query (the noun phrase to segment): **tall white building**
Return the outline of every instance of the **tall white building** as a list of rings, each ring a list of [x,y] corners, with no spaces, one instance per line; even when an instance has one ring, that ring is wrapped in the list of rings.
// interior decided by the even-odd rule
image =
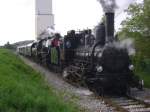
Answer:
[[[35,0],[36,6],[36,13],[35,11],[36,16],[35,14],[36,20],[35,19],[36,23],[35,25],[36,33],[36,37],[37,39],[44,38],[46,37],[46,33],[43,32],[45,32],[47,28],[54,28],[54,16],[52,12],[52,0]]]

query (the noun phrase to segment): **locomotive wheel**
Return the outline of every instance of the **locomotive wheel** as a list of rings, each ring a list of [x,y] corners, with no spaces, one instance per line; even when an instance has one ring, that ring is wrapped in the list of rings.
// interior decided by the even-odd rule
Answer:
[[[93,84],[95,83],[90,83],[87,81],[86,80],[86,84],[89,90],[95,93],[96,95],[101,96],[103,97],[104,95],[104,88],[101,86]]]
[[[80,81],[79,77],[76,77],[78,76],[74,74],[76,73],[73,73],[70,67],[68,67],[64,69],[62,75],[63,75],[63,79],[71,84],[75,86],[80,86]]]
[[[104,94],[104,90],[103,87],[97,87],[99,88],[95,88],[95,92],[98,96],[102,96],[103,98]]]
[[[129,86],[125,86],[125,87],[120,88],[119,93],[121,95],[125,95],[130,96],[131,92],[130,87]]]

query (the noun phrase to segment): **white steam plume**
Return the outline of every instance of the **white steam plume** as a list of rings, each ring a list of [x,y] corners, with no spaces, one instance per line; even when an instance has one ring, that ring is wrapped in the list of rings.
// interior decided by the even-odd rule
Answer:
[[[114,47],[118,49],[126,49],[128,53],[129,56],[134,55],[135,55],[135,53],[134,40],[132,39],[128,39],[130,38],[124,40],[111,43],[110,43],[106,46]]]
[[[132,39],[128,39],[130,38],[126,39],[120,42],[120,45],[125,48],[127,49],[129,55],[135,55],[136,51],[135,53],[134,42],[134,40]]]

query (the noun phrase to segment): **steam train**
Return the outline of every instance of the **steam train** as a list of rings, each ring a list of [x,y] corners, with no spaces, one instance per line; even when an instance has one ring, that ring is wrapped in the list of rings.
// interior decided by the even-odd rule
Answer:
[[[142,81],[133,73],[133,66],[130,58],[128,53],[128,49],[124,47],[118,47],[117,45],[121,43],[118,40],[114,35],[114,13],[105,13],[105,22],[98,25],[96,29],[96,34],[95,38],[91,33],[91,30],[78,31],[71,30],[62,38],[60,34],[56,33],[53,37],[49,37],[37,41],[27,45],[17,47],[19,53],[23,55],[27,56],[39,63],[47,66],[51,70],[62,73],[62,77],[66,80],[75,83],[79,83],[84,85],[88,87],[92,91],[100,95],[104,94],[107,92],[111,91],[123,94],[129,93],[131,87],[135,87],[141,89],[143,85]]]

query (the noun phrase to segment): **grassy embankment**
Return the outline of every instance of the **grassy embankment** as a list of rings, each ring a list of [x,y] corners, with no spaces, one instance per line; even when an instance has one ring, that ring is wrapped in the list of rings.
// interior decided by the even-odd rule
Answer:
[[[52,88],[48,87],[46,83],[44,81],[41,75],[28,66],[23,63],[19,58],[10,51],[5,49],[0,49],[0,112],[77,112],[79,111],[77,107],[74,103],[69,102],[65,102],[62,97],[59,96],[54,93]]]

